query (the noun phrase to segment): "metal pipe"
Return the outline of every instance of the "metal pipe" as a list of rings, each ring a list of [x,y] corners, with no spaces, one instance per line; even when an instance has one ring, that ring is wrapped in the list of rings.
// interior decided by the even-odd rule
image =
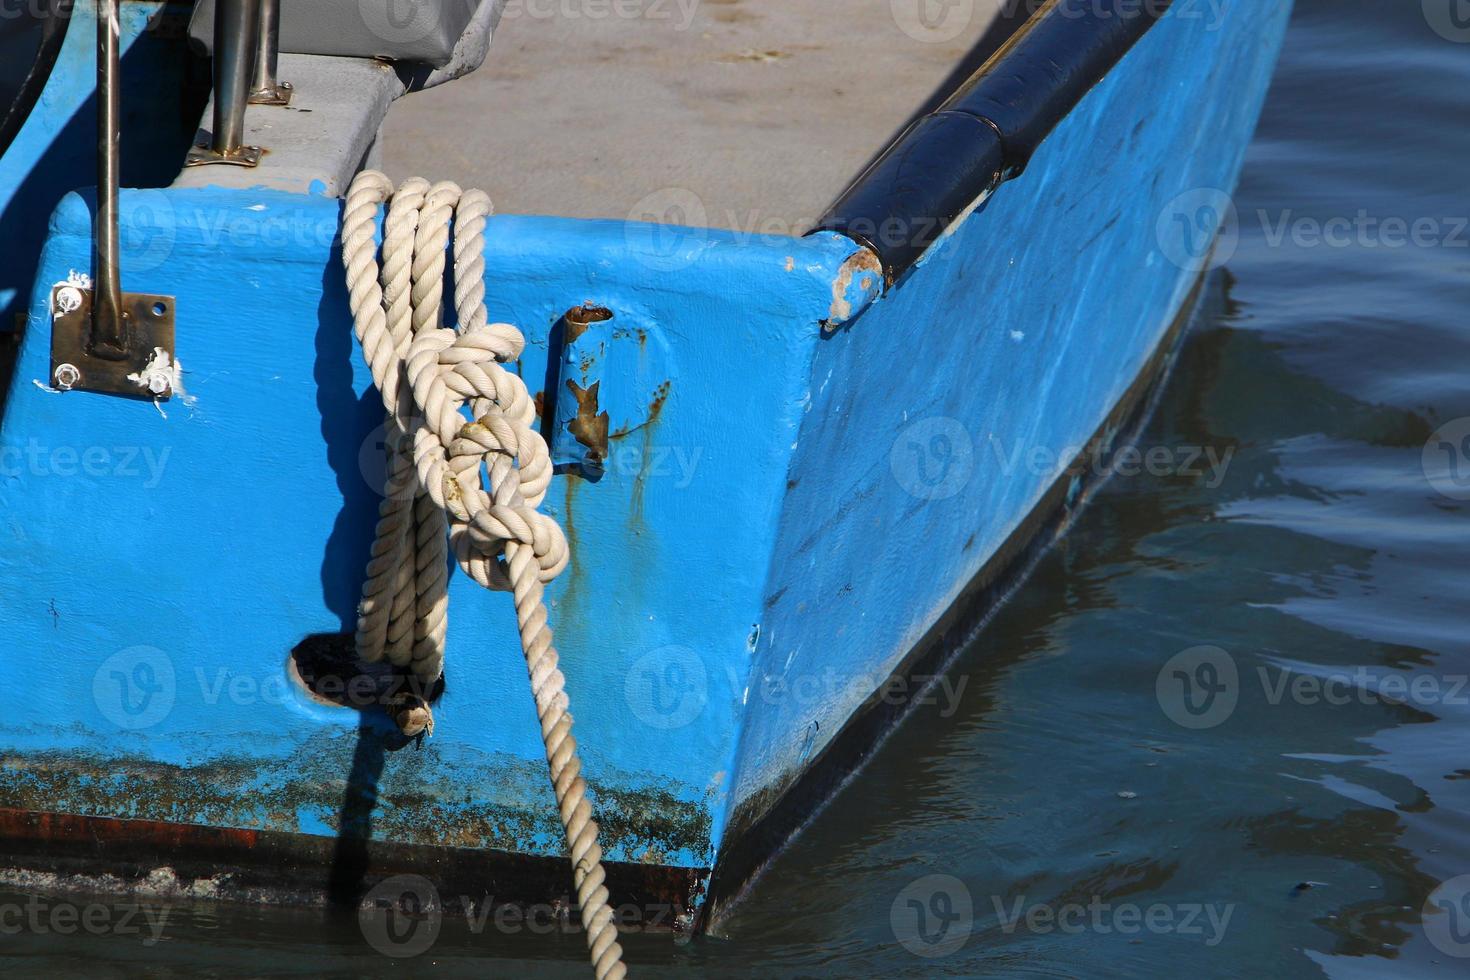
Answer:
[[[258,46],[254,64],[250,98],[255,103],[279,101],[281,95],[277,76],[278,70],[280,14],[280,0],[259,0]]]
[[[213,65],[214,99],[212,149],[215,153],[227,156],[238,153],[244,142],[244,120],[256,55],[260,21],[260,0],[219,0],[215,7]]]
[[[94,227],[95,257],[92,344],[94,355],[109,360],[119,360],[126,355],[126,333],[123,315],[119,263],[119,218],[118,214],[120,117],[119,52],[119,0],[101,0],[97,5],[97,47],[96,70],[97,110],[97,204]]]

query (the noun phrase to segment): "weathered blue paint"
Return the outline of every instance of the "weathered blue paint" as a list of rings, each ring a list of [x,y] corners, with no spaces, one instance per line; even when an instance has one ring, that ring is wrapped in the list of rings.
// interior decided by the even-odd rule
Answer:
[[[5,260],[0,266],[0,331],[12,331],[28,300],[49,217],[65,192],[95,183],[95,18],[92,3],[75,3],[63,47],[36,108],[0,160],[0,241]],[[135,187],[161,186],[173,179],[175,154],[183,152],[194,131],[181,122],[180,101],[184,94],[183,30],[191,9],[188,5],[132,0],[120,6],[120,35],[123,74],[122,173],[124,184]]]
[[[1035,503],[1054,475],[995,455],[1080,445],[1138,373],[1197,276],[1164,256],[1153,229],[1182,191],[1233,186],[1285,26],[1285,4],[1245,0],[1212,21],[1169,15],[1041,146],[1025,174],[961,224],[885,296],[872,257],[834,233],[797,240],[619,223],[497,216],[489,222],[486,256],[490,317],[520,325],[529,341],[519,369],[535,393],[560,371],[553,326],[573,306],[591,302],[613,312],[600,408],[639,424],[613,428],[601,478],[558,475],[547,506],[568,530],[574,564],[548,591],[585,763],[611,858],[707,869],[736,817],[747,823],[807,764]],[[339,202],[269,191],[178,190],[124,192],[124,282],[176,296],[178,348],[192,402],[166,405],[47,390],[50,285],[89,263],[89,204],[69,196],[54,215],[0,432],[1,676],[15,696],[0,724],[0,806],[122,816],[557,854],[561,846],[509,600],[454,578],[447,683],[432,740],[402,749],[383,719],[309,701],[287,678],[287,653],[308,634],[349,632],[375,517],[381,407],[352,338],[335,237]]]
[[[48,377],[48,286],[87,266],[91,215],[82,197],[67,197],[55,216],[0,437],[1,587],[17,599],[0,612],[7,681],[37,692],[0,729],[0,751],[17,756],[61,752],[54,765],[94,780],[118,763],[122,773],[180,766],[166,810],[147,810],[146,789],[111,774],[112,792],[59,790],[67,781],[10,782],[0,805],[45,802],[42,790],[90,813],[130,812],[305,832],[335,823],[357,738],[384,740],[383,729],[360,733],[355,711],[312,704],[284,682],[287,653],[308,634],[350,630],[374,520],[380,405],[355,346],[334,242],[340,202],[266,191],[174,190],[123,193],[123,222],[151,230],[123,253],[123,281],[176,295],[178,348],[192,405],[170,401],[165,419],[150,403],[37,388]],[[620,330],[642,332],[669,384],[655,406],[617,403],[639,386],[609,389],[613,413],[652,419],[615,439],[601,480],[559,477],[548,504],[567,529],[575,560],[549,594],[589,776],[598,799],[623,812],[608,842],[612,857],[707,867],[726,810],[744,683],[790,452],[805,409],[809,365],[840,268],[856,247],[837,236],[743,243],[724,233],[690,232],[659,253],[632,251],[623,224],[502,217],[490,221],[487,266],[491,318],[521,324],[530,342],[520,365],[534,392],[547,372],[547,333],[567,308],[588,301],[614,310]],[[520,850],[559,852],[539,739],[508,596],[485,594],[458,576],[451,594],[448,683],[433,740],[385,759],[375,831],[397,840],[457,839]],[[687,663],[708,663],[696,724],[682,724],[663,678]],[[170,671],[171,710],[130,732],[123,696],[137,708]]]
[[[1042,144],[1023,176],[1007,185],[936,247],[837,343],[821,345],[813,364],[812,407],[795,453],[768,585],[762,636],[736,771],[735,799],[743,823],[757,819],[923,635],[1036,503],[1107,416],[1172,322],[1199,273],[1179,250],[1163,250],[1155,229],[1187,191],[1233,189],[1274,68],[1291,4],[1253,0],[1228,6],[1217,22],[1183,6],[1172,11]],[[1213,226],[1192,229],[1198,244],[1213,241]]]

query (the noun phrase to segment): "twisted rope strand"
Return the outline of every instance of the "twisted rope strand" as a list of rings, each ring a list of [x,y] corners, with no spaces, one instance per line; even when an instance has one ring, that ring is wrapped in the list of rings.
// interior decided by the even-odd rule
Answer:
[[[365,170],[350,185],[343,220],[343,259],[356,335],[384,404],[388,476],[359,610],[356,644],[360,657],[408,667],[430,686],[442,675],[447,611],[448,554],[482,587],[512,592],[522,647],[597,980],[622,980],[626,973],[605,881],[598,829],[588,802],[565,687],[544,602],[544,587],[568,565],[570,551],[557,521],[538,511],[550,484],[552,465],[546,442],[533,430],[536,408],[522,379],[502,366],[518,359],[525,339],[513,325],[489,323],[485,305],[483,237],[492,202],[483,192],[413,178],[397,189],[380,173]],[[446,252],[452,248],[458,331],[441,326]],[[386,203],[381,266],[374,238],[379,208]],[[432,731],[432,717],[424,706],[421,717]]]

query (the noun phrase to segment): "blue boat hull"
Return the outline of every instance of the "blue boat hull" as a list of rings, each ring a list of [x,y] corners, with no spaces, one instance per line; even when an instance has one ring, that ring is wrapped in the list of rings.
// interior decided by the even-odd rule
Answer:
[[[1065,519],[1163,367],[1217,227],[1188,224],[1189,249],[1170,244],[1171,214],[1199,193],[1233,188],[1272,72],[1289,5],[1248,0],[1208,18],[1177,6],[1064,118],[1016,178],[960,220],[887,290],[869,252],[835,231],[796,239],[612,222],[496,216],[487,229],[486,280],[491,319],[518,324],[529,340],[519,371],[549,401],[562,386],[562,315],[585,302],[611,311],[596,363],[576,365],[599,385],[611,437],[598,473],[576,464],[582,448],[559,429],[551,443],[566,467],[546,500],[570,539],[573,565],[547,592],[615,897],[674,925],[723,908],[907,710],[957,693],[932,678]],[[305,900],[355,893],[387,874],[413,870],[455,895],[496,880],[498,897],[530,902],[567,894],[562,842],[509,598],[453,580],[445,686],[432,739],[406,742],[383,712],[322,703],[296,680],[301,655],[351,631],[378,502],[381,405],[353,341],[336,237],[341,202],[321,196],[205,188],[124,192],[124,275],[131,288],[175,295],[189,405],[47,391],[52,286],[90,265],[90,202],[70,194],[52,216],[0,428],[0,639],[10,708],[0,722],[0,834],[11,862],[69,876],[128,864],[136,887],[207,880],[213,894]]]

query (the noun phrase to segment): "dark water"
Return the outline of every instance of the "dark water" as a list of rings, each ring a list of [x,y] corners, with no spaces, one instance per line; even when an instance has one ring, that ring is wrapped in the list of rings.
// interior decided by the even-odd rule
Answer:
[[[1194,328],[1142,445],[1229,453],[1223,479],[1164,472],[1114,479],[953,673],[965,686],[957,710],[917,715],[765,878],[719,937],[676,946],[665,937],[626,937],[638,975],[785,976],[1462,976],[1470,974],[1470,877],[1470,804],[1470,523],[1470,424],[1430,437],[1442,424],[1470,415],[1470,109],[1470,43],[1451,43],[1431,29],[1418,0],[1300,0],[1282,63],[1237,199],[1241,240],[1228,263],[1229,289]],[[102,936],[0,935],[5,975],[308,976],[585,976],[580,938],[472,931],[448,922],[432,953],[410,961],[388,961],[364,945],[354,920],[324,924],[318,915],[206,907],[171,909],[159,943],[140,932]]]

